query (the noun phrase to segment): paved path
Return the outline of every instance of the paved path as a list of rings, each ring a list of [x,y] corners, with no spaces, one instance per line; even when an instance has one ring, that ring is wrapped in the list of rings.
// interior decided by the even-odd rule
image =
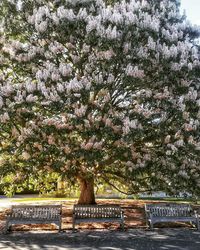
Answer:
[[[4,196],[1,196],[0,194],[0,211],[4,210],[6,208],[11,206],[11,199]]]
[[[130,229],[126,232],[102,230],[103,231],[94,230],[92,231],[86,230],[75,233],[68,231],[63,233],[45,232],[15,232],[8,235],[0,235],[0,250],[37,250],[41,249],[50,250],[200,250],[200,232],[190,229],[182,229],[161,229],[153,231],[134,229]]]
[[[7,198],[6,196],[2,195],[0,195],[0,211],[5,210],[3,209],[8,208],[12,206],[12,205],[19,204],[15,202],[17,202],[17,200],[25,198],[37,198],[40,196],[33,194],[31,195],[16,195],[11,198]],[[43,200],[33,201],[29,200],[31,201],[26,201],[26,203],[46,203],[52,201],[50,200]]]

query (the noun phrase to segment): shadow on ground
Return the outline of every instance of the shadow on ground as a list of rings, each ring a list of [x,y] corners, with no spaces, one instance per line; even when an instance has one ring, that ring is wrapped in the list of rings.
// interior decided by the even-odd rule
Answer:
[[[41,249],[58,250],[97,250],[200,250],[200,232],[192,229],[161,229],[153,231],[138,229],[130,229],[124,232],[113,230],[89,230],[79,231],[75,233],[68,231],[61,233],[42,231],[44,232],[16,232],[6,235],[0,235],[0,250],[7,250],[11,249],[18,250],[37,250]]]

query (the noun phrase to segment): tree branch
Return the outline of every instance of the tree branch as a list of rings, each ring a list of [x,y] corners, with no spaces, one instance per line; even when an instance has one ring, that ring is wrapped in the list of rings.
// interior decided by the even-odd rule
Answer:
[[[103,178],[105,182],[111,186],[119,192],[126,195],[135,195],[139,193],[148,192],[154,191],[152,190],[143,190],[135,192],[125,192],[120,189],[117,187],[112,183],[105,178]]]

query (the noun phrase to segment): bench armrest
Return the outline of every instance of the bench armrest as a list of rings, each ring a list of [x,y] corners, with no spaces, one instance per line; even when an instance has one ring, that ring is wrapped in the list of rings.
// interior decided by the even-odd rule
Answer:
[[[197,219],[199,216],[198,211],[196,210],[194,210],[194,214]]]
[[[151,218],[152,216],[152,212],[151,214],[150,210],[145,210],[145,213],[147,218]]]
[[[6,218],[7,218],[11,217],[12,213],[12,211],[10,211],[6,213]]]

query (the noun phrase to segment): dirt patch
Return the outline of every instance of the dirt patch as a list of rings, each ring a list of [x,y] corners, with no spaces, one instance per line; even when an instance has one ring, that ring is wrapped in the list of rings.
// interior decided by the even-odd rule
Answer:
[[[97,200],[97,204],[117,204],[121,206],[124,212],[125,220],[125,229],[132,228],[146,228],[145,212],[144,207],[144,203],[152,203],[152,201],[148,202],[149,201],[122,200],[117,200],[111,199],[113,200]],[[62,201],[62,229],[67,230],[72,229],[72,210],[75,203],[74,201]],[[83,223],[76,226],[76,228],[83,229],[108,229],[106,228],[113,229],[119,229],[119,224],[115,223]],[[12,227],[12,230],[17,231],[40,230],[54,230],[56,229],[55,225],[48,225],[41,224],[37,225],[16,225]],[[6,215],[9,213],[9,209],[6,209],[0,212],[0,233],[4,229],[6,219]],[[188,223],[160,223],[158,227],[191,227]],[[41,204],[52,204],[56,201],[53,202],[48,201]],[[200,205],[194,208],[196,209],[200,209]]]

